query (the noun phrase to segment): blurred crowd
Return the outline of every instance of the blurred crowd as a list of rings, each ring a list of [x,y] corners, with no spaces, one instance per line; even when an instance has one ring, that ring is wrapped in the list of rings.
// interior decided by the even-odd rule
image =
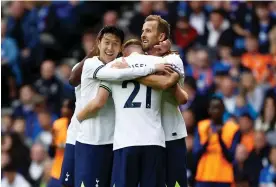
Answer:
[[[151,14],[156,14],[167,20],[171,26],[171,39],[173,44],[172,49],[179,51],[185,67],[185,83],[184,88],[189,95],[188,103],[180,107],[187,126],[188,136],[186,140],[188,152],[188,176],[190,185],[193,185],[197,165],[193,157],[193,143],[195,130],[199,121],[208,118],[208,98],[214,94],[222,98],[226,109],[224,116],[225,121],[230,119],[234,120],[239,124],[242,135],[242,140],[235,152],[234,170],[236,186],[258,186],[260,182],[264,185],[276,184],[276,27],[276,1],[268,2],[247,2],[226,1],[204,2],[196,1],[120,2],[73,1],[18,1],[2,2],[1,37],[1,95],[1,114],[1,159],[2,181],[13,181],[23,187],[41,187],[46,186],[50,176],[52,155],[49,153],[52,140],[52,126],[54,121],[63,115],[61,110],[64,99],[74,99],[74,89],[68,82],[72,66],[83,59],[94,46],[97,33],[104,25],[116,25],[125,31],[127,38],[140,38],[141,29],[146,17]]]

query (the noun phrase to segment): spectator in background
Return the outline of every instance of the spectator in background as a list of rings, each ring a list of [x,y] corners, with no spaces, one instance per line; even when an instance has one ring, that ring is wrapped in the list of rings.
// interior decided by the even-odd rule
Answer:
[[[242,61],[243,65],[251,70],[258,83],[262,83],[269,82],[271,77],[269,77],[268,65],[271,63],[271,56],[262,54],[259,52],[259,48],[258,41],[256,37],[252,35],[246,37],[246,51],[247,51],[242,57]]]
[[[169,22],[169,15],[170,13],[168,9],[168,5],[167,1],[163,1],[165,0],[161,1],[158,1],[154,2],[153,7],[153,12],[154,12],[153,14],[161,16],[162,18]]]
[[[9,37],[6,37],[6,23],[3,19],[1,22],[1,64],[8,64],[16,78],[16,84],[19,85],[22,83],[21,70],[20,72],[19,63],[19,51],[16,43],[15,40]]]
[[[193,134],[189,134],[185,139],[187,148],[187,174],[188,182],[189,186],[194,186],[195,180],[196,165],[193,155],[193,142],[194,136]]]
[[[147,1],[140,1],[140,11],[133,16],[130,21],[129,30],[131,33],[132,34],[140,38],[141,34],[141,29],[147,16],[149,16],[153,11],[153,2]]]
[[[249,153],[253,150],[254,146],[254,125],[253,120],[249,113],[245,112],[241,114],[238,119],[238,123],[240,127],[241,135],[241,144],[243,144],[246,148],[248,153]]]
[[[17,133],[20,137],[21,141],[27,146],[30,147],[32,142],[31,143],[31,139],[27,137],[25,131],[26,133],[26,122],[24,118],[22,117],[18,117],[14,120],[13,124],[12,129],[13,127],[13,132]]]
[[[92,50],[96,43],[96,36],[92,29],[89,29],[85,31],[82,36],[82,40],[81,44],[76,45],[70,53],[69,56],[72,56],[74,58],[79,62],[87,55],[88,55],[91,50]]]
[[[220,10],[215,10],[211,12],[210,17],[210,21],[208,21],[206,25],[207,29],[206,35],[204,44],[208,44],[206,45],[211,48],[215,48],[217,45],[219,40],[225,40],[230,41],[234,39],[232,38],[227,38],[229,37],[221,38],[220,38],[224,32],[228,29],[229,29],[230,25],[229,21],[227,21],[224,17],[224,13]]]
[[[189,95],[187,103],[185,105],[181,105],[180,108],[182,112],[189,109],[190,110],[195,114],[195,122],[198,123],[198,121],[205,119],[208,117],[207,107],[208,105],[208,97],[206,96],[202,96],[197,92],[196,83],[195,79],[193,77],[189,76],[187,76],[186,78],[185,76],[184,88],[185,90],[188,94]]]
[[[31,187],[31,186],[23,176],[17,172],[17,170],[15,165],[12,160],[8,165],[4,167],[4,177],[1,181],[1,187],[13,187],[11,186],[18,187]]]
[[[10,160],[16,169],[16,171],[17,171],[25,177],[28,175],[28,170],[30,163],[29,150],[27,146],[25,145],[24,144],[19,135],[15,133],[9,133],[11,134],[6,134],[4,137],[2,147],[2,151],[6,152],[9,154],[10,158]]]
[[[230,68],[229,72],[230,76],[234,78],[237,82],[239,82],[241,75],[244,72],[249,72],[250,70],[250,69],[244,66],[241,62],[241,53],[239,51],[235,50],[234,49],[231,53],[229,61],[230,63]]]
[[[53,127],[53,131],[52,129],[53,134],[52,149],[55,149],[55,155],[52,168],[51,171],[51,178],[48,184],[48,187],[61,187],[62,185],[60,180],[59,180],[61,172],[62,162],[63,162],[64,150],[66,141],[67,129],[74,111],[74,109],[75,103],[71,100],[64,100],[61,110],[61,115],[62,117],[55,121]]]
[[[255,9],[258,21],[258,24],[254,24],[254,25],[252,33],[257,36],[258,36],[259,44],[260,48],[260,52],[264,53],[268,53],[269,51],[269,37],[268,35],[273,26],[276,24],[275,19],[269,15],[269,2],[256,2],[256,9]]]
[[[46,150],[48,150],[52,142],[52,136],[51,132],[52,128],[52,123],[53,123],[51,118],[51,114],[49,112],[45,111],[42,111],[38,113],[38,119],[40,126],[41,130],[38,134],[35,141],[43,145]]]
[[[237,96],[235,88],[235,84],[231,77],[229,76],[225,76],[222,80],[220,86],[220,93],[217,93],[222,97],[225,107],[226,111],[231,114],[234,114],[236,101],[236,96]]]
[[[41,78],[36,81],[34,85],[36,89],[41,95],[45,96],[50,109],[54,113],[59,115],[60,113],[61,102],[62,94],[62,85],[55,75],[55,66],[54,62],[50,60],[47,60],[42,63],[40,72],[41,74]]]
[[[63,97],[66,98],[70,99],[74,99],[74,87],[71,86],[68,81],[70,76],[72,67],[68,64],[66,63],[62,63],[57,69],[57,76],[62,83],[63,87]]]
[[[276,130],[276,99],[270,96],[268,97],[266,97],[264,101],[264,105],[260,113],[260,115],[258,119],[256,120],[255,125],[255,129],[258,130],[262,130],[266,132],[271,131],[272,131]]]
[[[260,175],[259,184],[260,187],[264,187],[275,186],[276,174],[276,147],[272,147],[271,151],[270,152],[269,157],[271,164],[263,169],[262,170]]]
[[[196,126],[195,115],[191,109],[187,109],[183,111],[182,112],[183,118],[185,122],[185,124],[187,131],[188,135],[189,135],[193,136],[195,131]]]
[[[240,134],[238,125],[231,121],[223,123],[223,116],[225,108],[222,100],[218,97],[214,97],[210,100],[210,104],[208,110],[211,119],[200,121],[198,124],[198,128],[195,135],[193,151],[194,155],[194,159],[197,161],[196,182],[197,180],[196,187],[214,186],[230,187],[234,180],[234,172],[232,166],[232,162],[234,158],[236,148],[240,140]]]
[[[198,35],[196,30],[190,25],[189,24],[187,17],[179,17],[176,23],[176,28],[174,32],[174,39],[176,43],[184,52],[188,50],[187,49],[193,45]]]
[[[252,73],[248,72],[246,72],[242,74],[241,79],[241,86],[240,90],[243,96],[245,96],[246,99],[249,104],[253,107],[254,111],[256,111],[259,115],[259,113],[261,109],[264,98],[264,89],[263,87],[258,85]]]
[[[13,127],[13,120],[11,115],[7,114],[2,114],[1,119],[1,132],[5,133],[7,132],[11,132]]]
[[[41,177],[40,187],[47,187],[48,182],[49,183],[51,176],[52,161],[51,160],[47,160],[44,162],[44,166],[42,178]]]
[[[234,167],[235,183],[236,187],[258,187],[257,182],[258,184],[258,175],[254,175],[252,172],[252,170],[256,164],[256,163],[251,163],[248,157],[249,154],[246,148],[243,144],[239,144],[237,147],[235,156]]]
[[[32,161],[29,168],[29,178],[33,187],[39,187],[40,182],[43,175],[45,162],[47,158],[47,153],[44,146],[41,144],[34,144],[31,149],[31,159]]]
[[[208,13],[204,11],[203,7],[204,3],[200,1],[189,1],[190,13],[189,11],[187,15],[191,26],[192,27],[197,31],[198,37],[197,41],[202,44],[203,44],[205,39],[204,38],[206,30],[205,24],[206,24],[208,18],[207,14]]]
[[[104,14],[103,21],[103,26],[116,26],[118,21],[118,15],[116,11],[108,11]]]
[[[202,95],[206,95],[211,87],[213,83],[213,73],[209,56],[207,49],[198,49],[196,53],[196,55],[195,66],[189,69],[187,67],[186,74],[189,76],[193,76],[196,81],[197,79],[197,91]]]
[[[249,155],[249,157],[250,163],[255,167],[251,168],[253,176],[255,176],[256,180],[258,180],[259,178],[260,173],[263,168],[268,166],[269,165],[269,161],[268,159],[269,155],[270,147],[267,142],[265,133],[262,131],[256,131],[254,134],[254,148]],[[258,181],[254,182],[257,183],[254,185],[257,185]]]

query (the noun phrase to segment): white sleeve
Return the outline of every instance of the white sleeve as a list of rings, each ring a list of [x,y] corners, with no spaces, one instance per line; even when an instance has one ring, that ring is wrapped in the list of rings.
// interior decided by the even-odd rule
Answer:
[[[183,62],[180,57],[180,56],[175,54],[171,54],[164,57],[166,59],[167,63],[172,64],[174,70],[179,73],[180,77],[184,77],[183,78],[185,77],[184,66]]]
[[[101,87],[105,89],[111,94],[112,94],[112,90],[111,83],[106,81],[101,81],[99,88],[100,87]]]
[[[146,76],[155,72],[155,68],[154,64],[151,64],[144,67],[131,68],[119,69],[112,68],[110,67],[111,65],[110,63],[116,63],[114,62],[110,62],[108,65],[103,67],[101,67],[95,71],[94,76],[94,78],[107,81],[120,81],[136,79],[136,78]]]
[[[78,63],[74,65],[72,69],[72,71],[77,67],[79,63]]]
[[[101,62],[99,60],[95,60],[95,58],[89,58],[85,60],[84,63],[82,74],[86,77],[89,78],[95,78],[95,76],[99,70],[100,69],[104,67],[105,65]]]

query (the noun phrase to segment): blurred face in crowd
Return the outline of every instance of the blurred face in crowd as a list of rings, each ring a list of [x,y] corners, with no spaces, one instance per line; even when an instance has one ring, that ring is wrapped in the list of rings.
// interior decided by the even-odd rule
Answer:
[[[6,135],[3,137],[3,141],[1,143],[1,150],[4,151],[9,151],[11,149],[13,141],[12,143],[12,137],[10,135]]]
[[[256,38],[252,37],[247,37],[245,43],[246,48],[247,52],[251,53],[258,52],[258,42]]]
[[[32,161],[34,161],[40,163],[46,158],[46,152],[43,146],[44,145],[38,144],[34,144],[31,149],[31,157]]]
[[[217,13],[212,13],[210,19],[211,22],[215,30],[219,30],[224,20],[223,16]]]
[[[105,13],[104,16],[104,26],[115,26],[117,23],[117,17],[118,17],[116,12],[114,11],[109,11]]]
[[[3,38],[5,36],[6,32],[6,22],[2,20],[1,23],[1,37]]]
[[[211,119],[216,120],[220,120],[222,118],[224,111],[224,104],[218,99],[212,99],[209,106],[208,112],[211,118]]]
[[[182,112],[182,113],[185,123],[186,126],[188,131],[192,130],[192,129],[195,125],[195,120],[193,112],[190,110],[186,110]]]
[[[177,28],[183,33],[186,33],[190,27],[188,20],[185,19],[187,18],[179,18],[176,24]]]
[[[276,108],[274,99],[272,97],[268,97],[265,99],[264,108],[264,116],[265,122],[269,122],[270,123],[272,121],[276,114]]]
[[[98,41],[98,48],[100,52],[100,57],[101,61],[102,61],[106,63],[110,62],[116,58],[121,50],[121,46],[122,44],[120,40],[120,38],[115,35],[110,33],[105,33],[100,41]]]
[[[247,116],[243,116],[239,117],[239,123],[238,123],[240,127],[240,129],[242,133],[246,133],[252,130],[253,128],[253,123],[252,119],[251,119]]]
[[[238,56],[231,56],[230,61],[231,65],[235,67],[239,66],[241,62],[241,58]]]
[[[209,56],[207,51],[203,50],[199,50],[198,52],[197,50],[196,57],[197,61],[196,63],[198,67],[202,69],[210,67],[209,66]]]
[[[190,2],[190,6],[193,12],[196,13],[201,12],[203,4],[203,2],[199,1],[190,1],[189,4]]]
[[[239,144],[236,149],[235,159],[240,163],[243,163],[248,157],[248,153],[245,146],[243,144]]]
[[[259,19],[262,20],[267,20],[269,17],[269,11],[267,7],[263,6],[257,6],[256,9],[256,13]]]
[[[69,80],[70,74],[71,74],[71,70],[72,68],[67,64],[63,64],[59,66],[59,70],[61,74],[62,79],[65,80]]]
[[[16,119],[14,122],[13,126],[13,130],[17,133],[23,135],[24,135],[25,131],[25,120],[23,119]]]
[[[20,18],[20,16],[21,18],[24,12],[24,5],[23,1],[12,1],[10,6],[9,9],[10,15],[16,19]]]
[[[85,33],[82,38],[82,42],[85,52],[88,54],[89,51],[92,50],[93,46],[94,47],[96,40],[95,35],[91,33]]]
[[[6,152],[1,152],[1,168],[3,168],[8,165],[9,162],[10,164],[10,157],[8,153]]]
[[[153,3],[149,1],[141,1],[140,4],[140,12],[145,16],[147,16],[151,14],[152,12],[153,7]]]
[[[246,72],[247,73],[243,73],[241,77],[241,81],[242,87],[246,89],[246,90],[250,90],[254,88],[255,83],[255,79],[252,73]]]
[[[262,131],[258,131],[254,133],[254,142],[255,148],[256,150],[260,150],[264,148],[265,147],[267,142],[266,140],[265,133]]]
[[[55,65],[53,61],[49,60],[45,61],[44,61],[41,66],[41,75],[44,80],[49,80],[53,78],[55,73]]]
[[[219,54],[220,58],[227,61],[228,63],[229,58],[230,60],[231,52],[231,48],[226,46],[222,46],[220,47],[219,48]]]
[[[12,125],[12,119],[10,115],[4,115],[1,119],[2,124],[1,122],[2,128],[3,129],[7,131],[9,131],[12,127],[13,123]]]
[[[24,104],[30,104],[34,95],[34,93],[32,89],[29,85],[27,85],[23,86],[20,90],[20,101]]]
[[[224,96],[229,97],[233,95],[234,91],[234,83],[232,79],[230,79],[232,78],[228,76],[223,78],[221,83],[220,86],[222,92]]]
[[[72,116],[73,113],[72,110],[69,105],[70,100],[66,99],[68,100],[64,100],[62,105],[61,112],[62,116],[67,117],[68,116]]]
[[[197,54],[195,50],[189,50],[187,53],[186,57],[187,61],[190,65],[195,65],[197,60],[196,59],[196,54]]]
[[[50,113],[46,112],[42,112],[38,114],[38,119],[42,129],[47,130],[51,127],[51,117]]]
[[[157,44],[161,41],[163,41],[164,37],[163,39],[159,38],[161,37],[160,34],[161,34],[158,30],[158,22],[156,21],[146,21],[143,26],[142,31],[141,39],[142,43],[143,49],[145,52],[149,51],[153,46]]]
[[[275,168],[276,166],[276,149],[274,146],[271,150],[269,158],[270,158],[271,163]]]

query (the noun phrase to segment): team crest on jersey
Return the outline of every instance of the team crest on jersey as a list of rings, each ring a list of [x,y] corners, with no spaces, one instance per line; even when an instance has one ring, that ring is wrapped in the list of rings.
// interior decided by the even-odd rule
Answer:
[[[66,181],[70,180],[68,179],[70,175],[69,174],[67,171],[65,181]]]
[[[100,180],[96,179],[96,183],[95,187],[99,187],[99,184]]]

